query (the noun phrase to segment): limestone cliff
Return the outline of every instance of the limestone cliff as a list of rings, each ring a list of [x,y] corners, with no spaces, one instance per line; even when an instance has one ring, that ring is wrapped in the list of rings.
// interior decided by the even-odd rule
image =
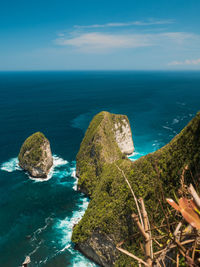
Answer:
[[[47,178],[48,173],[50,169],[53,164],[53,160],[49,142],[47,138],[42,133],[38,132],[37,132],[32,135],[26,139],[21,148],[18,156],[19,162],[20,167],[27,171],[30,175],[31,177],[38,178]]]
[[[120,241],[126,240],[124,244],[125,248],[142,258],[142,254],[138,254],[140,246],[140,239],[131,218],[131,214],[136,211],[135,203],[133,199],[121,172],[118,168],[119,167],[124,171],[137,197],[143,197],[149,215],[150,223],[156,227],[163,219],[163,211],[167,206],[164,197],[174,197],[174,191],[177,192],[181,185],[180,178],[183,170],[187,165],[187,170],[185,173],[185,184],[196,181],[199,185],[200,161],[200,113],[167,145],[155,152],[145,156],[134,162],[130,162],[122,153],[113,137],[113,130],[111,120],[112,115],[108,113],[99,113],[91,123],[86,133],[80,148],[77,158],[78,173],[80,177],[79,184],[80,188],[89,193],[91,200],[85,214],[80,222],[73,229],[72,241],[75,243],[77,248],[94,261],[103,266],[137,266],[131,258],[120,253],[115,248]],[[158,202],[162,200],[163,209],[158,208]]]
[[[132,154],[134,151],[134,147],[133,143],[132,134],[129,122],[127,116],[121,115],[114,115],[113,113],[113,119],[115,120],[114,125],[114,133],[116,141],[122,153],[124,153],[128,155]]]
[[[91,195],[96,183],[98,182],[98,178],[101,174],[104,166],[107,163],[111,163],[124,157],[124,154],[131,154],[134,150],[130,125],[128,119],[126,115],[113,114],[103,111],[95,116],[89,126],[80,147],[79,153],[77,155],[77,166],[76,173],[79,178],[78,185],[79,189],[85,193]]]

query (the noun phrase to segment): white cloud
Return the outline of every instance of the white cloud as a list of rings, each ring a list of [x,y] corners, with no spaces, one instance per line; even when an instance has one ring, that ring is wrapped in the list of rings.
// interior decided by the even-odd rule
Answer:
[[[162,33],[162,35],[166,37],[168,39],[176,42],[177,43],[182,44],[185,40],[194,39],[198,36],[196,35],[191,33],[181,32],[169,32],[165,33]]]
[[[173,61],[168,64],[168,65],[172,66],[181,65],[196,65],[200,64],[200,58],[196,59],[191,60],[187,59],[183,61]]]
[[[196,35],[182,32],[153,33],[149,34],[144,33],[140,34],[132,33],[123,33],[119,34],[115,33],[101,33],[97,32],[83,33],[72,32],[70,36],[66,37],[62,36],[56,39],[55,42],[57,45],[64,46],[70,46],[75,48],[84,52],[96,52],[107,51],[111,49],[130,48],[134,48],[152,46],[168,47],[178,48],[182,47],[186,43],[198,39],[198,45],[200,42],[200,37]]]
[[[168,20],[157,20],[139,21],[125,22],[117,22],[102,24],[84,25],[75,25],[74,28],[82,29],[99,28],[119,27],[123,27],[134,26],[141,26],[158,25],[170,24],[174,23],[174,20],[170,19]]]
[[[89,51],[93,52],[93,51],[109,49],[114,48],[131,48],[142,47],[151,45],[150,39],[145,35],[130,35],[132,34],[127,35],[107,34],[105,34],[93,32],[94,33],[88,33],[82,34],[76,37],[73,37],[68,39],[62,38],[58,38],[56,41],[57,44],[63,46],[70,46],[78,48],[82,50]]]

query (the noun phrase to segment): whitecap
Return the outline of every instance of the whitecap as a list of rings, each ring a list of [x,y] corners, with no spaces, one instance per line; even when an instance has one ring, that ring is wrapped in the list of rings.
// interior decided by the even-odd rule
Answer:
[[[82,200],[82,203],[79,204],[78,209],[78,210],[73,211],[72,216],[70,217],[66,217],[65,219],[61,220],[62,219],[57,219],[57,223],[55,225],[56,230],[62,235],[62,238],[60,240],[60,242],[63,248],[59,251],[63,251],[70,248],[72,243],[71,242],[72,231],[75,224],[76,224],[80,221],[84,214],[87,208],[89,203],[89,199],[86,197],[84,197],[80,200]]]
[[[29,179],[34,181],[37,182],[44,182],[50,180],[52,177],[53,176],[48,174],[47,178],[39,178],[33,177],[29,175],[28,174]]]
[[[74,179],[74,184],[73,188],[76,192],[77,191],[78,185],[78,177],[76,175],[76,167],[77,166],[71,168],[71,175],[75,180]]]
[[[166,126],[162,126],[163,128],[168,130],[172,131],[174,130],[170,127]]]
[[[4,171],[11,172],[18,170],[21,170],[20,166],[18,164],[19,162],[17,157],[13,158],[12,158],[5,162],[1,164],[1,168],[0,169]]]
[[[70,169],[70,176],[74,178],[74,184],[73,188],[76,192],[77,191],[78,181],[78,177],[76,175],[76,161],[73,161],[72,163],[72,167]]]
[[[76,168],[72,167],[74,168],[71,168],[71,176],[76,179],[78,179],[76,175]]]
[[[59,251],[62,252],[71,247],[71,245],[69,244],[67,245],[62,249]]]
[[[172,122],[172,124],[176,124],[179,123],[179,119],[175,118],[174,118]]]
[[[131,153],[133,154],[128,155],[128,157],[131,161],[135,161],[141,157],[144,156],[144,153],[140,153],[135,151],[136,152]]]
[[[55,154],[53,156],[53,163],[54,167],[62,166],[68,164],[68,161],[63,159]]]
[[[52,221],[53,220],[51,216],[50,216],[45,219],[45,223],[44,226],[39,228],[34,231],[31,239],[30,242],[36,241],[37,240],[37,236],[41,234],[48,226]]]
[[[47,176],[47,178],[37,178],[31,177],[29,174],[29,177],[30,179],[35,181],[38,182],[42,182],[50,180],[55,174],[58,174],[62,176],[62,177],[59,178],[65,177],[67,173],[64,171],[63,170],[61,175],[60,171],[56,171],[56,168],[58,168],[62,166],[64,166],[68,164],[68,161],[63,159],[63,158],[60,157],[55,154],[53,156],[53,165],[50,170]]]
[[[78,178],[77,180],[74,184],[73,188],[76,192],[78,189]]]
[[[135,156],[139,154],[138,152],[133,152],[132,154],[128,155],[128,158],[131,157]]]
[[[185,115],[181,117],[181,119],[182,121],[188,118],[189,117]]]
[[[47,181],[52,178],[52,177],[54,174],[58,174],[60,177],[61,178],[71,174],[66,171],[55,170],[58,168],[64,166],[68,164],[68,161],[54,154],[53,157],[53,165],[50,170],[48,174],[47,178],[35,178],[29,175],[28,175],[30,179],[35,181],[38,182],[42,182]],[[22,170],[19,165],[19,162],[17,157],[13,158],[12,158],[7,161],[3,163],[2,163],[0,168],[2,171],[13,172],[17,170]]]
[[[66,253],[66,251],[72,255],[72,258],[70,266],[77,266],[86,267],[90,266],[93,267],[98,266],[94,263],[93,263],[79,252],[80,251],[75,250],[73,244],[71,240],[73,228],[82,218],[87,208],[89,203],[89,199],[82,194],[80,196],[79,203],[72,212],[71,216],[68,216],[63,219],[58,218],[54,218],[52,226],[55,232],[57,238],[56,243],[56,250],[53,256],[54,257],[62,253]],[[55,183],[59,182],[59,178],[66,174],[74,178],[73,185],[73,190],[77,190],[78,179],[76,175],[76,161],[74,161],[69,164],[63,161],[64,165],[61,165],[65,167],[56,166],[53,174],[58,179]],[[48,218],[43,227],[37,229],[32,235],[31,242],[33,246],[33,251],[29,254],[32,255],[38,252],[38,248],[41,244],[37,244],[38,237],[42,237],[39,235],[44,232],[50,221],[50,218]],[[50,258],[42,261],[43,264],[49,260]]]
[[[29,242],[30,242],[30,244],[33,249],[31,252],[29,252],[28,256],[31,257],[41,248],[42,244],[44,244],[45,240],[43,239],[41,239],[41,235],[46,229],[50,224],[52,221],[53,220],[51,216],[50,216],[45,219],[45,221],[44,226],[39,228],[35,230],[31,236],[32,236]]]
[[[77,253],[76,257],[73,257],[72,263],[72,267],[78,267],[76,266],[85,267],[93,267],[98,266],[94,263],[93,263],[79,253],[78,255]]]
[[[54,169],[53,176],[60,179],[70,176],[71,176],[71,171],[69,171],[65,169],[64,170],[58,169]]]

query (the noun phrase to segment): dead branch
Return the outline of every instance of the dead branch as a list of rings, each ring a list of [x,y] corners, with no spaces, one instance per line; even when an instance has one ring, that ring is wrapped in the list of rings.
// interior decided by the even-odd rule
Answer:
[[[146,241],[147,240],[148,240],[149,237],[147,233],[146,233],[139,220],[138,215],[134,214],[132,214],[132,217],[135,223],[138,228],[139,231]]]
[[[126,250],[123,249],[119,247],[117,247],[118,250],[127,255],[138,261],[138,263],[140,263],[141,265],[141,263],[145,265],[146,266],[150,267],[150,265],[149,265],[141,259],[136,256],[135,255],[131,253]]]
[[[191,243],[195,241],[195,239],[191,239],[193,240],[188,240],[181,242],[181,245],[183,245]],[[166,249],[166,248],[163,249],[154,253],[155,256],[167,250]],[[173,248],[177,247],[177,245],[173,244],[171,244],[170,249]]]
[[[191,183],[188,189],[189,193],[191,194],[193,198],[195,203],[200,210],[200,199],[197,193],[192,184]]]
[[[141,225],[144,227],[143,221],[142,218],[140,209],[138,203],[137,199],[128,180],[126,176],[125,175],[124,171],[115,163],[115,165],[122,174],[132,194],[135,201],[138,213],[140,220]]]
[[[143,199],[141,197],[140,201],[141,205],[142,213],[144,224],[144,230],[146,234],[147,238],[145,240],[145,255],[147,259],[147,263],[150,265],[152,265],[153,252],[152,251],[152,245],[151,234],[149,230],[148,217],[145,207]],[[152,254],[152,258],[151,256]]]

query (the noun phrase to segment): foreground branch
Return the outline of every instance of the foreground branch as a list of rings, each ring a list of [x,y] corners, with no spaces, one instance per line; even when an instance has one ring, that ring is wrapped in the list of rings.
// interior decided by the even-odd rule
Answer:
[[[150,267],[150,265],[149,265],[141,259],[131,253],[126,250],[123,249],[119,247],[117,247],[118,250],[127,255],[138,261],[139,264],[141,264],[141,263],[148,267]]]

